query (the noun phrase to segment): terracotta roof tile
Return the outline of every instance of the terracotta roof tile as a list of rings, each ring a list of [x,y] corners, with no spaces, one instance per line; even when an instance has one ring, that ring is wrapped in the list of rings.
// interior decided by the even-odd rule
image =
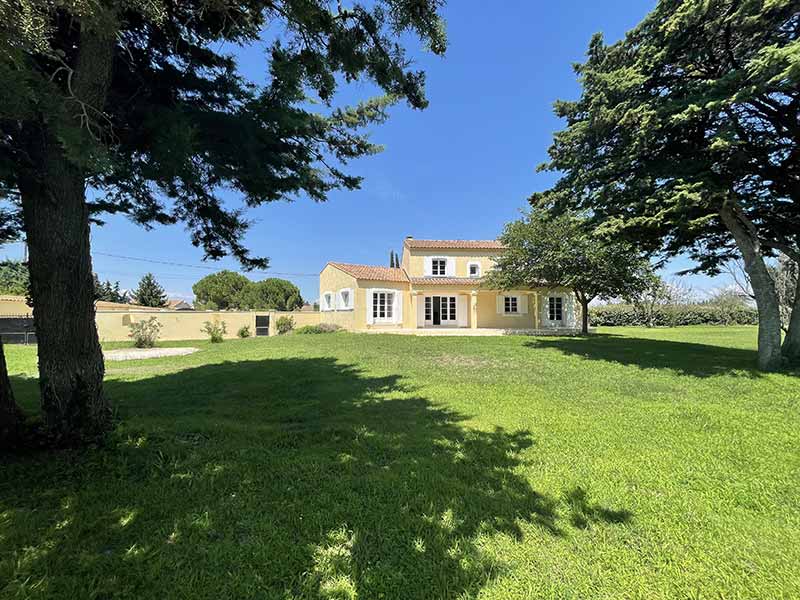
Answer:
[[[505,247],[502,243],[496,240],[428,240],[409,238],[404,239],[404,245],[410,248],[433,249],[484,249],[499,250]]]
[[[349,274],[358,279],[380,281],[403,282],[408,282],[408,277],[402,268],[394,268],[333,262],[327,263]]]
[[[482,278],[456,277],[428,277],[410,277],[410,282],[414,285],[457,285],[469,287],[481,287]]]

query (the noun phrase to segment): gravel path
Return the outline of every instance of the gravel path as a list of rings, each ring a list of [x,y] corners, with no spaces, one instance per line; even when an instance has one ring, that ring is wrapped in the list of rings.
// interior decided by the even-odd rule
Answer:
[[[143,348],[121,349],[111,350],[103,353],[106,361],[114,361],[137,360],[173,356],[181,356],[191,354],[199,350],[198,348],[190,347],[182,347],[178,348]]]

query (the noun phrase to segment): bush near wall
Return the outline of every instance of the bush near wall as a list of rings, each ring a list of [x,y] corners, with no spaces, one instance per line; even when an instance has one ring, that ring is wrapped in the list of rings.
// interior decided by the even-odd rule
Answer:
[[[745,306],[736,306],[709,304],[690,304],[688,305],[672,305],[655,307],[653,318],[653,325],[660,326],[711,325],[758,325],[757,309]],[[625,304],[596,306],[590,309],[590,321],[593,326],[647,326],[646,318],[631,305]]]

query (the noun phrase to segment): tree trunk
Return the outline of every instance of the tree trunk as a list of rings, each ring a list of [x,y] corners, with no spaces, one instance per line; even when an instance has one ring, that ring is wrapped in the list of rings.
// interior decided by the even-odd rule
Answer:
[[[800,363],[800,272],[796,282],[794,296],[794,302],[792,308],[787,332],[783,344],[782,349],[783,357],[793,363]]]
[[[19,174],[19,186],[29,253],[30,286],[38,344],[40,393],[44,425],[54,444],[76,444],[102,437],[111,426],[111,410],[103,392],[104,363],[95,323],[93,274],[90,253],[89,211],[85,201],[86,167],[103,154],[103,138],[108,132],[103,113],[112,72],[114,36],[82,25],[78,52],[65,94],[64,105],[75,112],[76,128],[71,134],[84,136],[84,152],[80,155],[66,157],[56,133],[51,131],[49,122],[29,123],[22,130],[31,167]]]
[[[57,142],[50,139],[45,142],[41,159],[42,176],[38,181],[24,180],[20,186],[29,254],[30,286],[38,345],[40,393],[45,428],[57,444],[72,444],[101,436],[109,429],[111,412],[103,392],[104,363],[95,324],[93,274],[90,253],[88,209],[85,200],[84,178],[81,172],[64,157]]]
[[[581,333],[584,335],[588,335],[589,331],[589,310],[588,306],[589,302],[584,299],[580,300],[582,314],[581,317]]]
[[[0,340],[0,449],[14,447],[17,443],[21,434],[22,414],[15,401],[8,374],[3,348],[2,340]]]
[[[720,211],[721,219],[731,232],[742,255],[747,273],[750,278],[759,315],[758,338],[758,366],[760,370],[769,371],[778,370],[782,366],[781,339],[781,319],[775,284],[767,268],[761,247],[757,237],[752,230],[752,225],[745,221],[746,217],[736,210],[735,204],[726,202]]]

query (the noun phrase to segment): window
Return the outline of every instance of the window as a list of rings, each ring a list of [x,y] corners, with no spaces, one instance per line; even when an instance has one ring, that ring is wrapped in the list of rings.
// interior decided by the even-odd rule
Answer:
[[[504,312],[507,314],[514,314],[518,313],[518,298],[514,296],[504,296]]]
[[[480,272],[480,264],[473,262],[468,264],[468,269],[469,277],[475,278],[480,277],[481,273]]]
[[[352,290],[348,289],[343,289],[339,291],[340,305],[340,310],[350,310],[353,308],[352,299]]]
[[[269,336],[269,329],[270,319],[269,315],[256,315],[255,322],[255,336]]]
[[[441,322],[457,321],[457,298],[454,296],[426,296],[424,306],[425,321],[432,322],[437,326]],[[434,320],[434,314],[438,308],[438,320]]]
[[[393,321],[393,308],[395,294],[392,292],[374,292],[372,308],[373,312],[373,320],[377,322],[380,321]]]
[[[554,321],[559,321],[563,320],[563,299],[560,297],[548,297],[548,316],[549,320]]]
[[[433,259],[432,262],[432,272],[431,270],[433,276],[446,276],[446,259]]]
[[[333,311],[333,292],[325,292],[322,296],[322,311]]]

